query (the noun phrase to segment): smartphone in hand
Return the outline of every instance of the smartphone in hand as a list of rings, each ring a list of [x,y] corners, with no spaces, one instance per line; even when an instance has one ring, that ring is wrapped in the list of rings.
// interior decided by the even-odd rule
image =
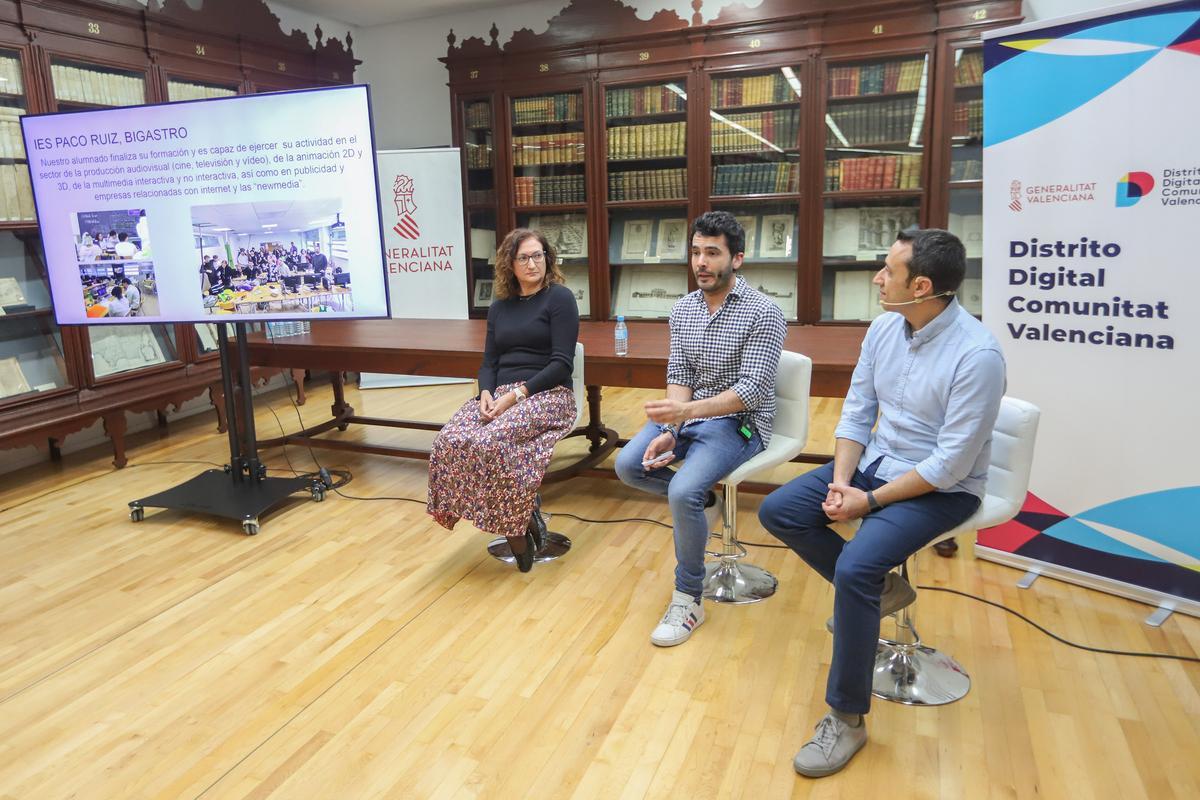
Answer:
[[[673,451],[667,451],[660,454],[654,459],[641,462],[644,469],[652,468],[663,465],[668,460],[674,456]]]

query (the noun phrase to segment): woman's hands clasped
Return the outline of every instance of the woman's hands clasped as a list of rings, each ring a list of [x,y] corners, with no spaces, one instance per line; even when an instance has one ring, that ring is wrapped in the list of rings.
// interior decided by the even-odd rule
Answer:
[[[515,394],[511,391],[504,394],[498,399],[494,398],[489,391],[485,390],[480,393],[479,403],[480,419],[483,424],[494,420],[517,403]]]

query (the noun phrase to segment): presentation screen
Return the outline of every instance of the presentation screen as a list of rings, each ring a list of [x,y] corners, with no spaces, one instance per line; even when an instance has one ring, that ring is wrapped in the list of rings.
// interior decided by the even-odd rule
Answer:
[[[21,118],[56,318],[60,324],[108,324],[157,322],[212,322],[387,317],[389,310],[368,87],[341,87],[25,117]]]

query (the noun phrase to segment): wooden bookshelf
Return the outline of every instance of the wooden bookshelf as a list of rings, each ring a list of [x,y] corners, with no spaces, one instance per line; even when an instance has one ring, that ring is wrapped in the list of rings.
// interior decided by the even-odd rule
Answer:
[[[351,83],[358,63],[349,46],[316,30],[315,48],[302,32],[285,33],[264,0],[206,0],[198,11],[181,0],[141,4],[130,2],[72,2],[68,0],[0,0],[0,213],[0,279],[9,298],[25,300],[8,306],[0,319],[0,333],[18,367],[7,374],[25,376],[0,394],[0,449],[37,445],[56,457],[64,437],[101,421],[113,444],[114,464],[124,466],[127,412],[164,412],[208,391],[219,392],[220,375],[215,353],[202,346],[193,325],[147,324],[144,329],[162,358],[142,368],[109,372],[94,359],[92,338],[83,326],[58,327],[53,316],[31,192],[26,188],[28,172],[17,120],[22,114],[117,107],[138,103],[205,99],[267,89],[293,89]],[[224,431],[223,407],[217,406],[218,426]],[[19,181],[13,195],[10,178]]]
[[[1019,22],[1020,4],[1014,0],[986,0],[966,6],[956,1],[830,4],[813,0],[765,0],[753,9],[735,2],[709,22],[664,11],[645,21],[619,0],[572,0],[540,34],[524,29],[502,43],[497,32],[460,42],[451,33],[446,58],[458,145],[471,139],[464,103],[486,101],[496,110],[494,204],[467,201],[469,213],[494,213],[497,236],[567,205],[528,205],[524,179],[569,176],[583,179],[583,204],[570,206],[587,219],[572,235],[586,237],[586,270],[577,267],[568,280],[587,281],[578,296],[595,319],[610,319],[636,298],[639,317],[663,318],[673,296],[694,288],[685,252],[675,248],[678,225],[710,209],[728,209],[753,229],[744,268],[797,323],[862,324],[833,319],[836,272],[869,269],[877,256],[877,244],[895,233],[877,229],[896,222],[947,225],[966,198],[960,190],[980,191],[981,170],[970,152],[982,131],[977,110],[968,115],[967,137],[951,123],[981,97],[982,61],[959,44],[978,41],[981,30]],[[515,137],[551,137],[570,134],[580,137],[578,159],[565,163],[516,163]],[[871,256],[834,268],[825,254],[826,236],[843,236],[837,247]],[[488,281],[490,267],[474,252],[470,263]],[[829,190],[834,168],[847,187]],[[470,184],[479,170],[464,168],[464,184]],[[517,119],[514,101],[530,100]],[[868,233],[838,226],[875,225]],[[831,132],[826,116],[839,127],[842,139]]]

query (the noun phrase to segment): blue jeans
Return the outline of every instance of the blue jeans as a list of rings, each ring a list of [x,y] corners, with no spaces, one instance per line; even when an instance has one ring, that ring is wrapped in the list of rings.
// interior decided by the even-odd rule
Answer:
[[[847,542],[827,526],[830,521],[821,508],[833,475],[832,462],[795,479],[770,494],[760,506],[759,518],[765,529],[786,544],[835,587],[833,653],[827,685],[826,703],[840,712],[865,714],[869,711],[874,660],[880,625],[880,603],[885,574],[940,534],[955,528],[977,510],[981,499],[966,492],[934,492],[892,504],[863,518],[855,536]],[[865,491],[878,489],[887,482],[875,477],[878,460],[864,472],[856,470],[850,484]]]
[[[632,487],[668,498],[673,520],[676,557],[675,585],[677,590],[699,599],[703,590],[705,546],[710,533],[704,514],[705,501],[712,487],[744,462],[762,450],[761,440],[756,431],[749,440],[738,432],[741,423],[736,417],[692,422],[682,428],[673,448],[677,460],[686,459],[677,470],[669,466],[646,471],[641,464],[647,446],[660,433],[655,423],[648,423],[617,455],[615,470],[622,481]]]

